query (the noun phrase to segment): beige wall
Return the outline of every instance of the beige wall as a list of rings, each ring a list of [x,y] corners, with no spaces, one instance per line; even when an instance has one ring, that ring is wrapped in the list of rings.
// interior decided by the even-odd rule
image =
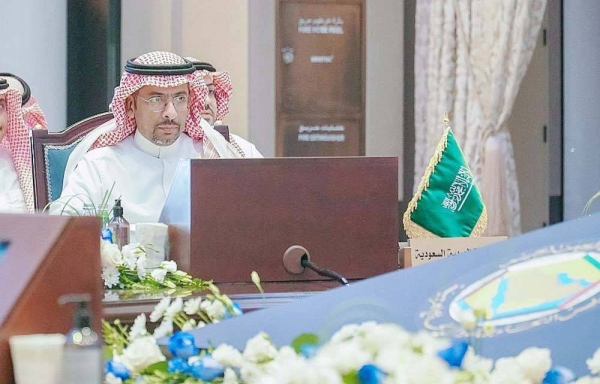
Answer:
[[[275,126],[276,122],[275,112],[276,108],[275,91],[276,87],[275,72],[275,43],[275,0],[251,0],[249,6],[249,29],[248,33],[249,39],[249,101],[249,138],[257,147],[265,157],[273,157],[275,153]]]
[[[60,131],[66,128],[67,118],[67,0],[43,0],[15,1],[0,0],[0,57],[0,71],[12,73],[21,77],[28,83],[34,96],[45,114],[49,131]]]
[[[171,39],[172,31],[171,26],[172,22],[171,11],[173,3],[171,1],[157,0],[122,0],[121,47],[121,61],[123,66],[128,59],[136,57],[144,53],[152,51],[163,50],[169,51],[173,48]]]
[[[549,176],[548,143],[543,141],[543,126],[549,124],[549,68],[548,47],[543,45],[543,30],[547,25],[547,20],[544,21],[532,59],[522,83],[514,105],[512,114],[507,122],[512,138],[520,193],[521,219],[522,231],[527,232],[541,227],[549,222]]]
[[[404,32],[404,0],[367,0],[367,27],[366,110],[366,156],[399,156],[399,200],[403,200],[403,138],[404,130],[403,121],[404,105],[403,101],[404,83],[403,73],[404,59]]]
[[[231,131],[244,137],[248,137],[248,6],[248,0],[223,1],[219,0],[183,0],[182,41],[181,52],[186,56],[192,56],[198,59],[212,63],[219,70],[227,70],[231,75],[234,91],[230,105],[230,113],[223,122],[230,126]],[[210,9],[210,16],[205,12]]]

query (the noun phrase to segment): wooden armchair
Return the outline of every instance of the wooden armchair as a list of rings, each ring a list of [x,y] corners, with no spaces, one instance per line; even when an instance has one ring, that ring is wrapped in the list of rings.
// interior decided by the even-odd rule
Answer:
[[[72,125],[63,131],[59,132],[49,132],[45,130],[33,130],[31,138],[32,152],[35,208],[39,210],[43,209],[47,204],[59,198],[62,191],[64,171],[70,154],[76,146],[89,132],[113,118],[112,112],[106,112],[88,118]]]

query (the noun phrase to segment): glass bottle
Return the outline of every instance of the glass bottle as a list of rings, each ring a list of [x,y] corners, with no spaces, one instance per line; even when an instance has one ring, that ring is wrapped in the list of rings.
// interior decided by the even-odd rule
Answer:
[[[63,372],[61,384],[97,384],[102,382],[103,367],[102,354],[103,349],[101,339],[92,327],[92,314],[89,307],[91,299],[91,295],[87,294],[69,294],[59,297],[59,304],[75,303],[76,307],[73,319],[73,326],[66,336],[66,341],[63,354]]]
[[[112,232],[112,236],[113,244],[117,244],[120,250],[125,245],[129,244],[130,240],[130,226],[127,220],[123,216],[123,208],[121,205],[121,200],[117,199],[113,208],[113,216],[112,220],[108,223],[107,228]]]

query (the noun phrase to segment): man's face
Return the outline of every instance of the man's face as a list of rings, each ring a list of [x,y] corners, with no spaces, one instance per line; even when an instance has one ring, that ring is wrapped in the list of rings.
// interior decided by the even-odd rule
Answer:
[[[141,135],[155,144],[161,146],[167,146],[173,144],[180,135],[184,128],[189,111],[188,100],[189,102],[189,92],[187,84],[183,84],[175,87],[167,87],[145,86],[126,99],[126,110],[129,117],[135,117],[137,128]]]
[[[201,115],[203,119],[204,119],[212,125],[214,125],[216,118],[217,108],[217,104],[214,91],[214,87],[213,76],[209,74],[204,76],[204,80],[208,88],[208,95],[204,106],[203,106]]]
[[[0,142],[2,141],[6,134],[8,127],[8,117],[6,100],[5,95],[0,95]]]

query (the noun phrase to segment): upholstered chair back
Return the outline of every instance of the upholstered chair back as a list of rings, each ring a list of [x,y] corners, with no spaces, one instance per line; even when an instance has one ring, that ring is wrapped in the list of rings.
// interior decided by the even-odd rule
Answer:
[[[34,130],[31,137],[32,147],[34,187],[35,205],[36,210],[41,210],[49,203],[59,198],[62,191],[64,171],[70,154],[77,145],[89,132],[113,118],[112,112],[106,112],[91,117],[76,123],[61,132],[49,132],[45,130]]]

